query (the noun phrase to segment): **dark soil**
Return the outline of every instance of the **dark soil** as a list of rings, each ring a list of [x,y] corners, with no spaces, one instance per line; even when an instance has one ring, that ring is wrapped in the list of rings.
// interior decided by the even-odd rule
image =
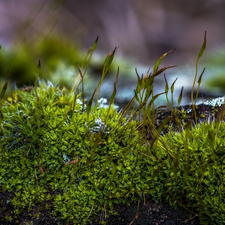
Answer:
[[[118,215],[110,215],[107,219],[105,224],[109,225],[172,225],[191,224],[195,225],[200,224],[198,216],[193,213],[191,213],[182,207],[175,209],[167,203],[157,204],[149,200],[144,204],[142,201],[138,207],[138,203],[133,203],[129,206],[121,205],[117,206],[114,211],[118,213]],[[5,225],[21,224],[32,225],[71,225],[74,223],[66,223],[65,221],[51,217],[49,212],[53,210],[53,200],[46,202],[41,206],[37,206],[33,207],[30,213],[25,211],[19,215],[17,219],[13,218],[11,222],[4,222]],[[156,119],[155,126],[159,129],[161,125],[162,133],[168,132],[168,128],[162,127],[163,122],[166,118],[169,122],[173,126],[175,130],[180,131],[181,127],[177,118],[180,118],[181,114],[180,111],[183,110],[187,111],[187,118],[183,120],[185,122],[190,125],[195,125],[196,123],[192,108],[191,106],[184,106],[176,108],[176,116],[171,116],[171,112],[169,109],[156,111]],[[214,107],[202,104],[196,107],[197,123],[207,121],[218,120],[224,107]],[[4,194],[0,188],[0,224],[3,224],[1,220],[11,215],[13,208],[7,201],[13,198],[16,195],[14,193],[4,192]],[[97,225],[104,219],[104,214],[98,216],[93,223],[88,225]],[[50,206],[49,211],[44,208],[46,203]],[[55,194],[55,191],[52,191],[50,187],[48,187],[50,194]],[[148,140],[152,140],[151,134],[147,133]],[[39,213],[39,218],[33,217]],[[61,215],[57,215],[59,219]],[[142,131],[143,127],[139,130]],[[202,113],[204,117],[201,116]]]
[[[188,127],[190,129],[196,125],[200,123],[205,122],[207,123],[213,121],[224,121],[224,117],[225,105],[217,106],[213,107],[213,106],[202,104],[198,104],[200,105],[195,106],[195,113],[192,106],[191,105],[187,105],[173,108],[173,112],[172,114],[170,109],[161,109],[156,111],[154,116],[155,120],[155,125],[154,125],[160,134],[163,135],[169,132],[169,131],[173,131],[180,132]],[[147,140],[151,140],[152,138],[152,134],[148,131],[152,129],[150,129],[145,125],[145,129],[143,132],[143,126],[141,126],[139,130],[145,135]],[[137,115],[134,119],[138,121]],[[143,119],[141,115],[141,122],[142,120]]]
[[[107,218],[106,223],[108,225],[173,225],[179,225],[183,224],[198,225],[200,224],[198,216],[189,212],[180,206],[176,209],[168,204],[167,203],[157,204],[153,202],[146,200],[145,205],[142,201],[138,206],[138,203],[133,203],[129,206],[125,205],[120,205],[114,208],[114,212],[117,212],[117,215],[111,215]],[[4,225],[12,225],[16,224],[27,225],[71,225],[74,223],[67,223],[61,219],[59,214],[57,218],[51,216],[49,211],[41,209],[42,205],[35,205],[29,213],[25,210],[24,212],[19,215],[17,219],[13,218],[11,222],[6,222],[4,221]],[[13,198],[15,194],[7,192],[4,193],[0,190],[0,198],[2,202],[0,210],[0,220],[6,217],[10,215],[13,210],[12,206],[6,203],[8,200]],[[104,212],[102,215],[97,217],[92,223],[86,223],[89,225],[100,225],[105,216],[104,217]],[[50,211],[53,210],[53,200],[43,203],[50,205]],[[54,195],[54,194],[50,187],[48,187],[50,193]],[[34,218],[36,214],[40,214],[38,218]],[[3,224],[1,221],[0,224]]]
[[[200,223],[197,215],[192,214],[183,208],[178,206],[178,209],[175,209],[166,203],[156,204],[148,200],[145,204],[141,203],[138,208],[138,203],[128,206],[124,206],[120,205],[115,210],[120,215],[114,216],[109,216],[106,222],[107,225],[144,225],[177,225],[186,224],[199,225]],[[97,222],[89,225],[98,225],[101,223]]]

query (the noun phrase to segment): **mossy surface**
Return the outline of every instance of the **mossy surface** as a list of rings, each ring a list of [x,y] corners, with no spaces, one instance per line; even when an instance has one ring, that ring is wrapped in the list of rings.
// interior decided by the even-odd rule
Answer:
[[[60,90],[42,83],[37,91],[38,101],[34,90],[26,91],[18,90],[14,97],[3,103],[3,110],[4,120],[2,124],[4,134],[1,138],[5,155],[2,152],[0,157],[1,165],[0,179],[2,192],[11,192],[14,197],[6,201],[13,209],[13,214],[4,219],[15,222],[14,216],[19,216],[25,210],[31,211],[37,205],[43,209],[48,209],[48,201],[54,200],[54,208],[51,212],[53,216],[58,216],[68,222],[72,221],[76,224],[93,219],[98,215],[118,204],[136,202],[144,197],[152,199],[156,202],[167,201],[172,205],[177,205],[176,201],[185,203],[187,207],[196,207],[196,213],[201,208],[205,218],[219,224],[223,221],[224,210],[223,201],[223,176],[224,162],[223,157],[225,124],[221,124],[219,130],[216,123],[206,124],[202,123],[190,132],[186,131],[179,133],[167,134],[151,145],[146,144],[141,147],[139,133],[135,129],[139,124],[135,121],[129,124],[128,129],[124,129],[127,123],[125,118],[119,128],[115,129],[119,119],[119,114],[114,110],[110,110],[111,114],[107,115],[107,109],[99,107],[97,111],[92,110],[88,117],[86,111],[82,112],[82,106],[81,101],[76,100],[75,108],[72,112],[72,104],[75,98],[65,90]],[[210,212],[214,212],[213,218]]]
[[[28,87],[21,90],[16,90],[12,97],[3,102],[3,98],[7,88],[8,79],[5,83],[0,94],[1,149],[0,160],[1,167],[0,174],[0,194],[1,198],[0,219],[3,224],[16,224],[24,222],[23,218],[29,216],[38,221],[48,211],[52,225],[55,219],[63,224],[86,224],[98,221],[105,225],[110,214],[113,215],[117,206],[143,202],[147,206],[149,201],[156,203],[168,203],[175,208],[179,205],[192,214],[188,220],[198,217],[201,224],[223,224],[225,220],[224,189],[224,151],[225,147],[224,134],[225,129],[224,120],[225,109],[224,105],[207,108],[203,105],[195,105],[204,69],[199,78],[197,93],[194,100],[193,92],[197,74],[198,62],[204,51],[206,44],[206,32],[204,42],[199,52],[196,64],[196,71],[191,96],[192,105],[185,109],[173,108],[173,95],[175,80],[169,89],[165,75],[165,92],[153,95],[153,79],[167,69],[175,66],[170,66],[159,69],[159,65],[165,56],[174,50],[169,51],[159,58],[154,67],[152,73],[147,72],[145,76],[139,76],[136,69],[138,81],[134,96],[123,110],[118,114],[113,105],[115,99],[119,68],[114,85],[114,89],[109,101],[109,107],[103,107],[99,97],[102,81],[110,67],[117,47],[107,56],[103,65],[102,77],[91,98],[87,103],[84,99],[84,84],[83,80],[98,40],[98,37],[92,47],[84,70],[77,64],[81,80],[73,92],[74,85],[70,92],[66,88],[60,89],[48,83],[37,81],[41,71],[41,63],[39,62],[36,78],[35,87]],[[161,111],[162,105],[155,110],[154,105],[155,98],[165,93],[170,111]],[[183,86],[177,101],[179,106],[182,98]],[[77,94],[77,89],[82,82],[82,93]],[[130,115],[126,115],[132,105],[134,107]],[[95,107],[92,105],[96,93],[97,98]],[[168,97],[169,90],[171,94],[171,103]],[[140,112],[143,112],[143,117],[140,121]],[[138,113],[138,121],[133,120]],[[138,219],[138,211],[134,218]],[[139,106],[135,109],[137,102]]]
[[[5,137],[2,141],[5,155],[1,155],[1,186],[3,191],[15,192],[16,197],[9,202],[15,208],[14,213],[18,214],[24,209],[28,207],[28,211],[34,205],[52,198],[46,192],[45,186],[50,184],[55,193],[63,190],[63,194],[57,196],[55,200],[56,208],[64,214],[64,218],[71,219],[79,221],[87,217],[93,204],[98,205],[97,209],[101,209],[101,205],[108,199],[108,193],[119,195],[122,193],[115,192],[115,187],[110,186],[120,179],[122,167],[119,163],[129,156],[133,162],[136,158],[129,153],[133,150],[127,148],[127,141],[131,135],[130,131],[136,122],[131,125],[129,130],[122,135],[119,131],[121,128],[112,134],[110,131],[115,125],[118,120],[118,116],[115,110],[107,117],[107,122],[102,134],[96,143],[92,142],[98,138],[96,134],[101,128],[106,116],[106,109],[102,108],[89,114],[89,118],[87,120],[87,113],[82,113],[81,108],[81,102],[76,104],[73,114],[69,109],[74,99],[70,96],[62,91],[56,90],[52,87],[48,87],[42,85],[39,89],[38,94],[41,105],[41,110],[33,89],[30,93],[23,91],[18,91],[10,101],[3,106],[4,121],[2,125]],[[131,171],[130,162],[126,163],[127,171],[125,172],[127,180]],[[132,135],[133,140],[131,145],[137,141],[137,133]],[[72,201],[75,208],[71,208],[71,212],[66,212]],[[67,199],[70,192],[71,202]],[[123,156],[126,151],[128,156]],[[117,171],[116,175],[111,175]],[[111,176],[111,180],[106,178]],[[112,207],[112,200],[110,204]],[[55,104],[58,101],[62,101]]]

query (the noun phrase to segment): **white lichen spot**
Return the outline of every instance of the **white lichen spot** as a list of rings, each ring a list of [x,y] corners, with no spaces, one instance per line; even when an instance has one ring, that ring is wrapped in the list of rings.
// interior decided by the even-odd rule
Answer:
[[[220,98],[216,98],[210,101],[207,101],[203,103],[206,105],[210,105],[214,107],[217,106],[215,105],[221,106],[221,104],[224,104],[224,97],[218,97]]]

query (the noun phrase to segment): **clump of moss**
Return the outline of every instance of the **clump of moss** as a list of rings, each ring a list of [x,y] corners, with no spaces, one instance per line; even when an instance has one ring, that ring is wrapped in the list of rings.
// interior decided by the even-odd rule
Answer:
[[[47,87],[43,82],[37,90],[38,101],[34,90],[28,93],[24,91],[18,91],[10,101],[3,106],[4,119],[2,126],[6,140],[2,140],[2,142],[5,154],[1,156],[1,163],[3,170],[1,170],[2,190],[14,191],[17,195],[10,202],[15,209],[14,214],[18,215],[27,206],[29,211],[33,206],[46,200],[46,191],[45,186],[50,185],[55,192],[63,191],[61,198],[58,194],[55,200],[57,207],[63,213],[66,208],[61,203],[66,204],[59,199],[66,197],[69,192],[72,194],[71,201],[80,202],[77,206],[82,211],[78,212],[74,218],[81,219],[87,217],[87,213],[96,198],[103,202],[107,194],[107,188],[104,194],[99,186],[101,174],[109,173],[109,168],[112,169],[112,160],[115,164],[122,160],[122,156],[125,149],[119,146],[127,146],[130,134],[130,130],[126,131],[123,136],[123,142],[119,133],[122,127],[116,132],[111,131],[119,119],[115,110],[107,115],[107,109],[101,108],[87,115],[87,111],[82,113],[82,103],[77,100],[73,111],[74,95],[73,98],[67,93],[53,87]],[[102,190],[106,183],[109,189],[109,180],[105,179],[102,182]],[[108,159],[108,165],[105,171],[101,170],[103,165]],[[136,142],[137,131],[132,142]],[[41,103],[41,108],[39,108],[39,100]],[[134,127],[134,122],[130,128]],[[81,201],[81,196],[85,197]]]
[[[195,103],[192,90],[192,103],[191,110],[194,126],[188,121],[182,121],[188,118],[184,111],[180,111],[173,108],[173,96],[170,104],[167,94],[170,89],[172,97],[175,81],[169,89],[166,79],[165,92],[154,95],[153,90],[154,78],[173,66],[158,68],[160,63],[169,52],[164,54],[156,63],[152,72],[140,77],[137,72],[138,81],[134,96],[126,107],[118,114],[113,105],[116,93],[116,85],[118,77],[118,72],[108,107],[103,107],[99,98],[99,93],[103,79],[111,64],[117,47],[106,57],[103,67],[102,77],[91,98],[88,102],[84,99],[84,86],[83,81],[86,71],[78,65],[79,74],[81,79],[75,91],[55,87],[49,82],[38,82],[39,72],[36,76],[35,87],[17,91],[6,101],[2,102],[7,86],[7,80],[1,93],[0,112],[1,125],[0,186],[2,193],[7,191],[12,194],[10,198],[2,200],[2,222],[15,223],[26,210],[32,218],[37,218],[45,210],[62,222],[77,224],[83,224],[93,221],[101,215],[106,222],[109,211],[113,212],[115,206],[123,203],[128,204],[142,200],[151,199],[155,202],[167,201],[173,206],[180,205],[187,209],[194,215],[198,215],[202,224],[224,224],[224,181],[223,177],[224,157],[223,151],[225,143],[223,142],[225,126],[222,122],[224,117],[224,107],[218,114],[218,121],[199,124],[196,116],[198,107]],[[171,115],[156,127],[158,109],[154,109],[154,101],[160,94],[166,94]],[[175,132],[170,129],[174,122],[182,124],[182,130]],[[206,40],[205,40],[197,58],[195,82],[197,74],[197,63],[204,51]],[[82,92],[77,94],[77,88],[82,83]],[[168,133],[161,135],[164,127],[168,127]],[[183,87],[177,103],[181,103]],[[97,39],[90,51],[93,52],[97,44]],[[127,115],[128,110],[133,106],[131,114]],[[147,139],[147,133],[151,135],[151,139]],[[200,86],[202,73],[198,81]],[[97,101],[94,106],[94,97]],[[142,111],[142,120],[139,119]],[[10,215],[7,210],[10,206]],[[138,120],[134,121],[135,115]]]

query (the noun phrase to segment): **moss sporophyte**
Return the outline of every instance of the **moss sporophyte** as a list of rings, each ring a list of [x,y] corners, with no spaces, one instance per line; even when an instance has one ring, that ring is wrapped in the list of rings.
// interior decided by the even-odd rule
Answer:
[[[201,224],[225,224],[224,184],[225,145],[224,105],[214,106],[218,111],[213,122],[207,112],[207,105],[203,105],[204,110],[198,111],[200,107],[194,101],[192,88],[192,107],[173,107],[173,92],[175,82],[169,87],[165,76],[165,93],[153,95],[153,79],[171,66],[159,69],[159,64],[169,52],[160,57],[155,65],[152,73],[147,72],[144,77],[137,74],[138,81],[134,96],[123,110],[117,112],[114,103],[119,70],[117,74],[113,92],[109,101],[108,107],[104,107],[104,101],[98,97],[102,81],[113,59],[116,49],[106,57],[102,77],[90,100],[86,101],[83,97],[84,87],[83,80],[93,52],[97,43],[97,39],[89,53],[86,64],[83,68],[78,65],[80,81],[75,90],[61,89],[38,79],[40,70],[36,75],[35,87],[23,90],[17,89],[10,98],[2,101],[7,87],[7,80],[2,90],[0,106],[1,114],[1,122],[0,187],[2,193],[12,193],[1,200],[1,224],[15,224],[20,222],[20,217],[25,211],[35,218],[39,218],[39,214],[46,210],[60,221],[73,224],[85,224],[99,218],[99,214],[103,215],[100,219],[106,222],[110,211],[112,213],[115,206],[122,203],[129,204],[150,199],[157,203],[165,201],[176,208],[179,204],[193,214],[192,218],[199,217]],[[165,94],[168,102],[169,111],[161,108],[154,109],[154,101],[160,94]],[[196,65],[196,77],[198,60],[202,56],[206,43],[206,37],[199,54]],[[82,93],[77,93],[78,87],[82,83]],[[182,98],[183,87],[178,100],[178,106]],[[169,90],[171,94],[171,103],[168,97]],[[92,106],[96,94],[96,105]],[[200,78],[198,88],[201,82]]]

